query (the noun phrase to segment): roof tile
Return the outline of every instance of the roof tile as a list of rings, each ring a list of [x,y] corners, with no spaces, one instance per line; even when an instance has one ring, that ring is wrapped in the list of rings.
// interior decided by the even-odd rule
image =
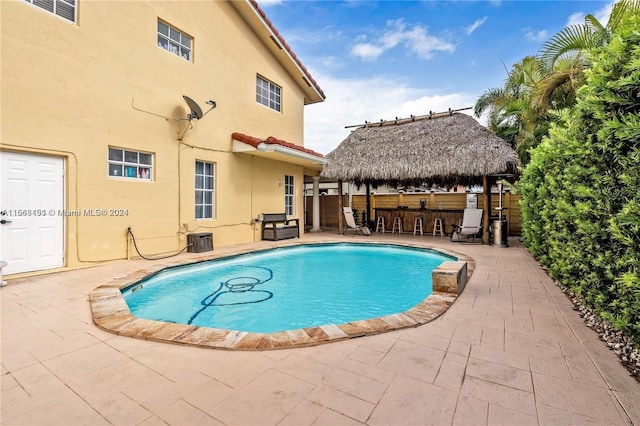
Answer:
[[[260,143],[270,144],[274,145],[278,145],[309,154],[320,158],[324,158],[324,155],[315,151],[303,147],[290,142],[289,142],[270,136],[263,140],[258,138],[241,133],[237,132],[232,133],[232,138],[239,141],[247,144],[257,148]]]

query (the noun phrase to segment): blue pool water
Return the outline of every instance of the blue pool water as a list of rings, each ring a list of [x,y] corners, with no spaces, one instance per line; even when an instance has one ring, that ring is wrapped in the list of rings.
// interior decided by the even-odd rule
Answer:
[[[454,258],[433,251],[386,245],[358,244],[320,244],[280,248],[185,266],[163,271],[124,290],[123,295],[133,315],[141,318],[233,330],[266,333],[331,324],[339,324],[403,312],[418,304],[432,293],[431,273],[440,263]]]

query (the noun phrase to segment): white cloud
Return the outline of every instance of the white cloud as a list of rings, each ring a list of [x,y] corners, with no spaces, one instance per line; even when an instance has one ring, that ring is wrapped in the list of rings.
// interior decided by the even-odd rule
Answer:
[[[322,56],[315,58],[315,63],[323,69],[326,70],[336,70],[343,69],[345,64],[343,58],[336,56]]]
[[[469,35],[471,34],[477,29],[484,24],[484,23],[487,19],[487,17],[486,16],[482,18],[477,20],[470,26],[464,28],[466,33]]]
[[[602,8],[594,13],[594,15],[604,27],[607,23],[611,14],[613,7],[616,2],[611,2],[606,5]]]
[[[529,29],[525,29],[525,38],[529,41],[537,41],[535,42],[543,41],[547,40],[549,38],[546,30],[543,30],[537,31]]]
[[[313,75],[318,79],[327,95],[327,101],[305,107],[305,147],[309,148],[326,155],[341,143],[354,128],[346,129],[345,126],[362,124],[366,121],[392,120],[396,117],[405,118],[411,115],[425,115],[431,111],[438,112],[472,106],[478,97],[459,93],[435,94],[424,88],[414,88],[401,81],[379,76],[356,80],[348,80],[329,76],[314,70]]]
[[[584,19],[586,15],[584,12],[575,12],[569,16],[566,26],[579,25],[585,24],[584,23]]]
[[[613,7],[616,2],[610,2],[597,11],[590,13],[604,26],[606,25],[609,19]],[[585,23],[585,18],[588,13],[582,12],[574,12],[568,18],[566,26],[575,25],[581,25]]]
[[[364,60],[374,60],[386,50],[382,47],[378,46],[368,43],[359,43],[354,46],[351,52],[351,54],[359,57]]]
[[[374,60],[386,51],[400,45],[424,59],[430,59],[435,51],[440,51],[451,52],[455,51],[455,46],[447,42],[442,39],[428,34],[427,28],[419,25],[408,28],[403,19],[395,20],[387,21],[386,30],[378,39],[372,42],[362,43],[355,44],[351,51],[352,55],[359,57],[364,60]]]

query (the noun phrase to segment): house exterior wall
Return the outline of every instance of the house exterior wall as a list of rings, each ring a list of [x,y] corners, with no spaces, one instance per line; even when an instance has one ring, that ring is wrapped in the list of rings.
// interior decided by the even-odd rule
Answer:
[[[299,81],[295,80],[230,4],[222,1],[166,1],[122,2],[78,1],[76,25],[20,0],[6,0],[0,7],[2,49],[1,78],[2,99],[0,148],[6,151],[29,152],[62,157],[65,162],[65,204],[68,211],[91,209],[122,209],[128,213],[121,216],[68,216],[65,222],[66,267],[76,267],[132,256],[126,232],[131,227],[143,255],[175,252],[185,246],[187,232],[213,232],[216,246],[260,240],[260,228],[251,221],[263,212],[284,212],[284,174],[294,175],[296,190],[296,217],[303,218],[303,167],[232,152],[232,131],[263,137],[271,135],[302,145],[304,94]],[[147,152],[154,154],[153,179],[149,181],[108,177],[108,147]],[[195,220],[195,160],[213,162],[216,166],[215,220]],[[157,24],[158,18],[194,38],[191,62],[157,47]],[[282,86],[282,112],[276,112],[256,102],[256,73]],[[188,109],[181,95],[192,97],[206,112],[205,100],[214,100],[218,107],[185,131],[188,122],[162,118],[186,118]],[[177,138],[184,132],[182,143]]]

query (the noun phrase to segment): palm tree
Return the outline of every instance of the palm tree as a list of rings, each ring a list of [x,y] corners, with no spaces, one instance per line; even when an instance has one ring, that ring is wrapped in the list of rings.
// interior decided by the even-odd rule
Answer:
[[[585,24],[566,27],[544,43],[537,55],[527,57],[513,65],[503,87],[489,89],[480,96],[474,107],[474,114],[479,117],[487,112],[490,129],[512,145],[519,154],[524,164],[528,162],[528,149],[536,146],[547,133],[551,119],[550,110],[560,110],[574,105],[577,89],[582,85],[584,78],[584,70],[589,66],[584,54],[588,50],[608,44],[613,34],[633,15],[640,15],[640,0],[622,0],[613,6],[608,22],[604,27],[591,13],[585,17]]]
[[[640,14],[640,0],[621,0],[613,6],[611,14],[605,27],[590,13],[585,18],[585,23],[580,25],[571,25],[558,32],[541,47],[538,56],[548,71],[553,70],[557,61],[563,58],[575,58],[581,56],[585,51],[608,44],[613,33],[617,32],[631,16]]]
[[[534,99],[544,110],[550,108],[557,109],[573,105],[576,89],[582,85],[584,77],[583,71],[588,65],[584,53],[592,49],[606,45],[611,39],[612,34],[618,30],[630,16],[640,14],[640,0],[621,0],[613,6],[607,25],[603,26],[594,15],[588,14],[585,18],[585,24],[567,26],[543,44],[537,55],[537,57],[546,71],[547,75],[539,84]]]
[[[545,122],[546,110],[535,100],[540,82],[546,77],[544,68],[536,57],[528,56],[512,66],[507,78],[503,87],[489,89],[482,94],[474,106],[474,114],[479,117],[486,113],[488,115],[490,129],[499,136],[511,144],[520,156],[525,164],[528,159],[528,149],[538,143],[546,128]]]

